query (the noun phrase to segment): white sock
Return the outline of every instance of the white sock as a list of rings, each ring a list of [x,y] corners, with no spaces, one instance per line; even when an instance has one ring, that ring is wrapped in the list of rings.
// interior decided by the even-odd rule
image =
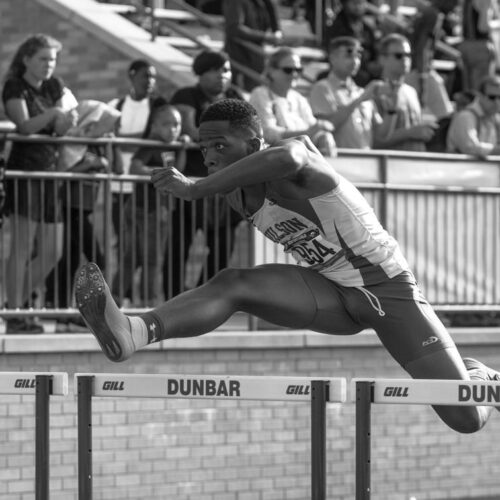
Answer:
[[[148,344],[148,335],[146,323],[138,316],[128,316],[130,323],[132,339],[137,351]]]

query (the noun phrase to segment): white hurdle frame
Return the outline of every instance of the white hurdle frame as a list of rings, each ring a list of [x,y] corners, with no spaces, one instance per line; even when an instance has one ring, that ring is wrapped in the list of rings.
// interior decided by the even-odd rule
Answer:
[[[352,384],[355,388],[353,395],[356,405],[356,500],[369,500],[371,493],[371,404],[411,404],[457,406],[500,406],[500,382],[485,382],[454,380],[411,379],[353,379]]]
[[[35,395],[35,500],[49,500],[49,458],[50,426],[49,399],[51,395],[59,395],[66,396],[68,392],[68,374],[60,372],[0,372],[0,394],[5,395],[15,394],[22,395]]]
[[[219,376],[164,374],[147,375],[106,373],[90,373],[88,374],[75,374],[75,392],[78,398],[78,472],[79,500],[92,500],[92,397],[121,397],[191,399],[294,401],[310,402],[311,408],[311,500],[326,500],[326,404],[330,402],[342,403],[346,401],[346,378],[340,378],[240,376]]]

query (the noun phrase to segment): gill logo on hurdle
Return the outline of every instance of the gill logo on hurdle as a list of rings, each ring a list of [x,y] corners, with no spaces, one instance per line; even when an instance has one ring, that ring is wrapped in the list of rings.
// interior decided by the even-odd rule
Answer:
[[[190,398],[239,399],[297,401],[309,401],[314,397],[311,384],[312,378],[280,377],[269,377],[265,383],[265,377],[251,376],[209,375],[211,376],[195,375],[163,374],[154,375],[118,374],[93,374],[93,395],[108,397],[157,397]],[[330,396],[334,401],[345,400],[345,380],[341,383],[336,379],[327,379]]]

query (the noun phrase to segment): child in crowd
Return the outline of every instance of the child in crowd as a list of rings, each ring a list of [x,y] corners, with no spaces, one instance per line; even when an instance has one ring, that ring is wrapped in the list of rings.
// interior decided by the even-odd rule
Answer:
[[[46,280],[46,304],[51,307],[62,308],[71,307],[73,277],[79,265],[82,253],[88,260],[99,262],[104,266],[104,256],[94,226],[96,202],[101,182],[97,180],[78,178],[74,180],[67,180],[61,185],[60,196],[63,208],[62,212],[64,225],[63,250],[61,258]],[[78,116],[78,122],[66,132],[66,136],[83,137],[93,139],[114,135],[114,130],[121,113],[113,107],[96,100],[82,100],[75,109]],[[105,147],[85,144],[64,144],[59,149],[57,169],[63,172],[78,174],[89,174],[102,173],[121,168],[115,161],[111,162],[106,158]],[[68,321],[61,318],[58,322],[66,331]]]
[[[158,279],[162,274],[163,258],[166,248],[167,222],[167,198],[157,196],[156,191],[149,182],[138,182],[135,186],[134,194],[125,207],[125,223],[127,228],[125,235],[135,241],[136,245],[126,244],[124,248],[131,249],[124,255],[124,264],[119,267],[125,270],[114,278],[113,291],[118,301],[123,303],[123,292],[130,289],[136,268],[142,267],[142,275],[140,293],[144,305],[159,304],[163,299],[160,295],[161,284]],[[170,144],[178,142],[184,143],[189,142],[189,137],[181,134],[182,119],[178,110],[173,106],[159,100],[151,112],[151,126],[147,139]],[[164,147],[145,146],[138,149],[133,156],[130,168],[130,175],[144,175],[148,181],[153,169],[163,166],[174,166],[182,172],[186,164],[186,150],[166,151]],[[140,305],[135,301],[135,305]]]

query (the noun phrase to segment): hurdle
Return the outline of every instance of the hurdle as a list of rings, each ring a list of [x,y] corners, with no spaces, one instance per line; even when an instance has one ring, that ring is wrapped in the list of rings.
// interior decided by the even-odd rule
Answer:
[[[333,402],[342,403],[346,400],[346,378],[331,378],[325,379],[309,377],[213,376],[166,374],[146,375],[106,373],[75,374],[75,391],[78,403],[78,484],[80,500],[92,500],[92,397],[126,397],[149,398],[238,400],[281,401],[309,402],[311,410],[311,500],[326,500],[326,405]]]
[[[51,395],[60,395],[64,396],[68,394],[68,374],[60,372],[49,373],[39,372],[0,372],[0,394],[7,395],[35,395],[35,500],[49,500],[49,450],[50,424],[49,399]]]
[[[479,405],[492,406],[500,406],[500,382],[480,382],[472,381],[450,380],[408,379],[353,379],[352,383],[355,387],[354,395],[356,407],[356,500],[369,500],[371,493],[371,404],[407,404],[467,406],[475,406]]]

